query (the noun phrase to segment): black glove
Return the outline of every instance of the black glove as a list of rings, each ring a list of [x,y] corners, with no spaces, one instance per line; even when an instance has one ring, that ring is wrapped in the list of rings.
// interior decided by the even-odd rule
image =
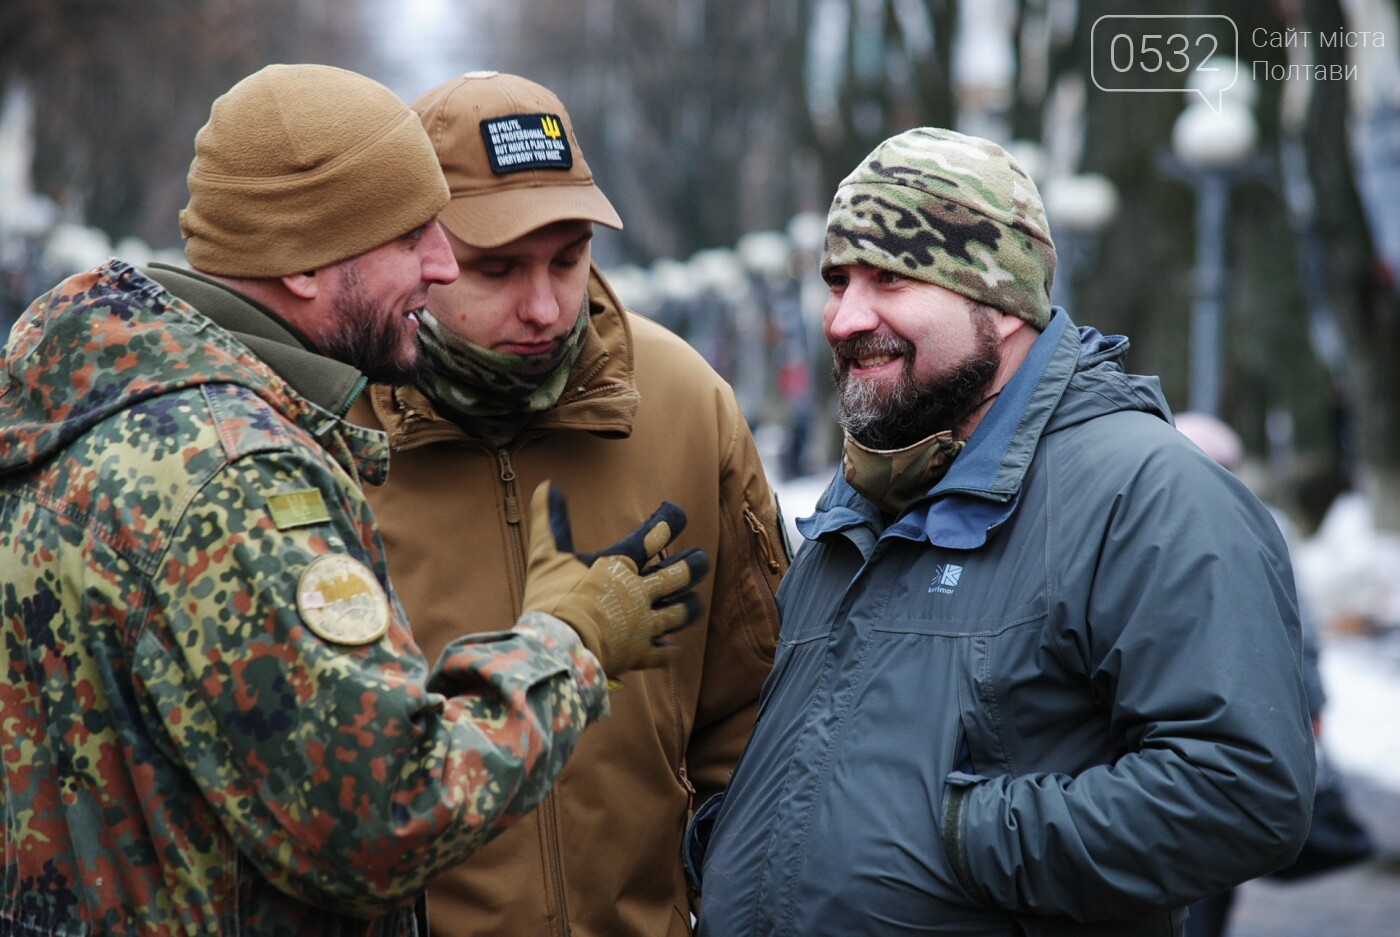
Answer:
[[[631,669],[661,666],[675,649],[663,637],[693,622],[701,613],[702,601],[690,588],[708,572],[708,559],[700,549],[692,548],[657,564],[647,565],[682,532],[687,521],[683,509],[665,501],[650,518],[617,543],[595,554],[578,554],[573,551],[573,538],[564,495],[546,481],[535,490],[530,507],[531,525],[523,610],[546,612],[570,624],[610,677]]]

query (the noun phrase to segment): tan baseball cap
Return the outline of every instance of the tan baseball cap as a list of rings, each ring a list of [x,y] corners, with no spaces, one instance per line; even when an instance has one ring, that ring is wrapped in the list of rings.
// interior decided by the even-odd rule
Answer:
[[[430,138],[449,187],[452,199],[438,217],[444,227],[465,243],[480,248],[498,247],[550,223],[565,220],[588,220],[616,229],[623,228],[619,215],[597,185],[579,147],[569,115],[557,96],[542,86],[519,76],[480,70],[456,77],[425,93],[412,104]]]

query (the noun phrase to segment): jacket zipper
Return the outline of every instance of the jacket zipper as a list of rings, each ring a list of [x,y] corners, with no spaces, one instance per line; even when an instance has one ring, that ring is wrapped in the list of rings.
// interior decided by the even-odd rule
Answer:
[[[698,808],[696,801],[697,791],[688,776],[688,772],[683,765],[680,769],[678,777],[688,797],[684,829],[688,830]]]
[[[562,937],[567,937],[572,932],[565,893],[558,819],[555,795],[552,790],[546,796],[540,807],[545,830],[548,865],[553,887],[557,898],[558,915],[557,920],[557,933]]]
[[[761,554],[770,572],[775,573],[780,572],[781,566],[777,559],[765,528],[751,508],[746,505],[743,511],[745,521],[755,536]]]
[[[610,384],[597,388],[590,389],[589,386],[594,379],[610,361],[611,355],[604,351],[574,383],[574,393],[569,396],[569,402],[594,396],[604,392],[615,391],[616,387]]]
[[[515,574],[513,580],[517,613],[522,612],[524,583],[526,578],[526,550],[515,483],[516,473],[513,467],[509,450],[503,448],[496,451],[502,489],[503,507],[506,521],[513,533],[508,539],[510,558]]]
[[[519,506],[514,484],[516,476],[511,460],[509,451],[503,448],[497,451],[497,456],[504,493],[504,505],[507,522],[512,525],[518,525],[520,521]],[[523,565],[519,568],[523,575]]]
[[[745,504],[743,515],[747,524],[758,544],[760,556],[752,558],[750,562],[756,573],[759,581],[763,581],[765,570],[761,567],[766,566],[766,572],[770,575],[782,572],[782,565],[777,558],[765,527],[749,505]],[[764,589],[764,604],[770,617],[770,621],[778,621],[779,615],[776,598],[771,591]],[[759,710],[756,719],[762,715],[763,707],[767,697],[761,693]],[[774,641],[781,643],[781,634],[774,634]],[[775,643],[775,666],[777,662],[778,647]],[[783,547],[785,557],[788,551]]]
[[[677,677],[677,664],[674,659],[667,664],[668,681],[675,720],[676,740],[676,770],[679,781],[685,789],[689,798],[688,811],[693,811],[695,790],[688,777],[685,755],[686,751],[684,718]]]
[[[556,933],[563,937],[567,937],[571,931],[566,898],[557,809],[555,795],[551,789],[538,808],[545,837],[544,850],[548,876],[554,892],[558,911]],[[502,486],[505,517],[514,534],[510,539],[510,548],[515,571],[515,582],[519,591],[518,606],[523,605],[523,592],[527,569],[527,548],[521,523],[522,518],[515,483],[517,476],[512,463],[510,450],[502,448],[496,452]]]

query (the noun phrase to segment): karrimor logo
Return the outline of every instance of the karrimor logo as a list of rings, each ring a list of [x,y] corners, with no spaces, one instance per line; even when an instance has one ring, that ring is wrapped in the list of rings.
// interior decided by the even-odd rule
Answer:
[[[929,584],[928,592],[951,595],[958,584],[963,571],[963,566],[951,564],[941,564],[935,568],[933,576]]]

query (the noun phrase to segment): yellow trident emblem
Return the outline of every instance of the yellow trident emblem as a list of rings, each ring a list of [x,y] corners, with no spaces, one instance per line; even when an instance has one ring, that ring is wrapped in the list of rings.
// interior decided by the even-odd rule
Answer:
[[[544,134],[551,139],[556,139],[562,136],[560,125],[557,119],[549,116],[542,116],[541,121]]]

